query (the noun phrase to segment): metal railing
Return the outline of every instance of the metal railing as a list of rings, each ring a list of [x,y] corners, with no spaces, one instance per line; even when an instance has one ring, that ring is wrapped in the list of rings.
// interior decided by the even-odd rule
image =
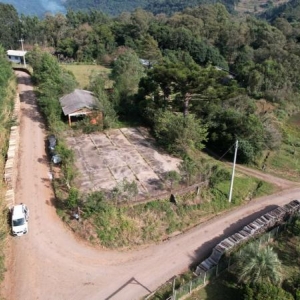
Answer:
[[[189,282],[182,285],[174,291],[173,296],[170,296],[171,300],[182,300],[189,296],[195,290],[203,287],[210,281],[218,276],[218,275],[227,270],[234,264],[231,253],[230,255],[222,257],[217,265],[210,269],[206,271],[201,272],[197,277],[193,279]],[[259,245],[269,243],[273,239],[277,237],[279,232],[283,231],[286,227],[286,223],[278,226],[274,228],[268,232],[263,234],[256,239],[250,240],[253,242],[254,240],[258,241]],[[239,256],[243,255],[243,247],[237,252]]]

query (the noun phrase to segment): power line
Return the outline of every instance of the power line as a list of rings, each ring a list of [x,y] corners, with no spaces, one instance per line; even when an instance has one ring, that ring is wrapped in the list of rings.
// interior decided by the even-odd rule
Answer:
[[[218,159],[221,160],[232,148],[233,147],[236,145],[234,144],[232,145],[231,145],[227,151]]]
[[[236,140],[235,145],[234,159],[233,164],[232,175],[230,187],[229,196],[229,201],[231,204],[232,195],[233,187],[235,172],[235,168],[237,155],[238,145],[238,140]]]

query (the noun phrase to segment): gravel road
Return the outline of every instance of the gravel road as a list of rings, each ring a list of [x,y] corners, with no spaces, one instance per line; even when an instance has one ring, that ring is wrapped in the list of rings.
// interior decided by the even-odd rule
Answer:
[[[149,246],[139,250],[122,252],[96,249],[79,240],[66,228],[57,215],[53,203],[54,197],[49,178],[49,168],[45,151],[45,134],[43,120],[38,112],[35,98],[33,93],[29,75],[18,71],[19,91],[21,98],[21,135],[19,165],[18,169],[19,173],[16,192],[17,203],[24,202],[30,207],[29,235],[10,239],[10,259],[2,291],[4,297],[9,300],[47,300],[94,300],[111,299],[130,300],[139,299],[148,294],[173,276],[187,269],[194,261],[207,255],[215,244],[225,236],[234,232],[242,226],[255,218],[264,211],[271,209],[276,205],[281,205],[299,197],[300,187],[295,184],[284,181],[278,194],[254,200],[244,206],[219,216],[161,244]],[[275,183],[277,178],[271,178]]]

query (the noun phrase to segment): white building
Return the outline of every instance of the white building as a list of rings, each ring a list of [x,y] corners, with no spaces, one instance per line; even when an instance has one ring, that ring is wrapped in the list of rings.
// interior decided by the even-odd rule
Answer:
[[[12,63],[23,64],[26,66],[25,54],[26,56],[27,51],[17,50],[7,50],[7,54],[9,61],[14,62]]]

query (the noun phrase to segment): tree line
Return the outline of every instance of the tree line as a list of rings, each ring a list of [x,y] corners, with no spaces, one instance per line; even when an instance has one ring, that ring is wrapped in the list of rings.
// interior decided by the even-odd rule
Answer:
[[[277,118],[284,116],[286,110],[297,111],[298,103],[300,73],[298,66],[300,62],[298,39],[300,35],[300,28],[297,22],[290,22],[282,16],[275,18],[271,24],[266,21],[249,16],[240,17],[230,14],[223,4],[205,5],[186,9],[170,16],[153,14],[141,9],[112,18],[97,10],[85,11],[70,11],[65,15],[48,15],[42,20],[35,17],[21,15],[19,20],[13,6],[1,5],[10,11],[12,26],[25,40],[28,47],[38,45],[57,56],[60,61],[71,61],[102,64],[112,67],[111,78],[114,82],[113,93],[106,93],[104,86],[105,78],[92,78],[90,89],[95,90],[101,97],[107,118],[106,127],[111,127],[116,117],[139,121],[151,127],[159,143],[178,155],[186,155],[189,150],[207,147],[220,156],[228,150],[232,153],[232,146],[237,138],[240,142],[239,160],[246,162],[252,161],[264,151],[278,148],[281,143],[282,135]],[[6,32],[1,41],[6,48],[17,44],[16,33],[10,34]],[[278,108],[271,113],[267,110],[257,108],[257,104],[260,99],[265,99]],[[143,67],[140,59],[144,59],[147,65]]]
[[[228,10],[233,10],[234,4],[238,2],[234,0],[192,0],[188,1],[174,0],[129,0],[125,1],[111,0],[98,1],[92,0],[67,0],[65,3],[65,7],[76,11],[79,10],[88,10],[93,9],[101,11],[107,14],[116,16],[124,12],[130,12],[138,8],[142,8],[155,14],[162,14],[170,15],[176,12],[181,11],[188,7],[193,7],[204,4],[210,4],[221,3],[226,6]]]

